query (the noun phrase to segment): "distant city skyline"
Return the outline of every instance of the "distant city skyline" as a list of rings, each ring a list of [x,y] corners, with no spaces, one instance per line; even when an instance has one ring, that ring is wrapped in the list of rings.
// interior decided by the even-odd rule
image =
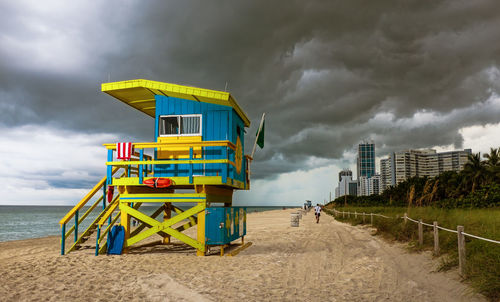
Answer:
[[[379,165],[379,174],[371,164],[374,160],[376,152],[376,142],[372,140],[364,140],[357,145],[356,166],[358,170],[358,179],[353,179],[351,170],[347,168],[343,168],[339,173],[339,180],[334,190],[336,198],[346,195],[351,195],[364,196],[381,193],[389,187],[394,186],[407,179],[414,176],[423,177],[434,177],[446,171],[462,171],[468,159],[468,155],[472,153],[472,149],[454,150],[442,150],[438,152],[434,149],[425,148],[421,149],[409,149],[390,152],[388,157],[380,158]],[[353,190],[348,190],[350,184],[357,184],[356,192]]]

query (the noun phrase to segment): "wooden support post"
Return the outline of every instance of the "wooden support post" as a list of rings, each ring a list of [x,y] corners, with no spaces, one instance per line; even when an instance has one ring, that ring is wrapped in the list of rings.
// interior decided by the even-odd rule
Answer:
[[[101,232],[100,226],[97,226],[97,236],[96,241],[95,256],[98,256],[99,252],[99,248],[100,248],[99,244],[100,234],[100,230]]]
[[[111,166],[107,166],[107,181],[105,185],[111,185],[112,181],[112,171],[113,167]],[[107,161],[110,162],[114,161],[113,160],[113,151],[112,149],[108,149]]]
[[[139,184],[142,184],[143,182],[144,173],[143,170],[144,165],[140,164],[142,165],[139,165]],[[139,160],[142,161],[144,160],[144,148],[140,149],[140,155]]]
[[[463,234],[464,230],[464,226],[457,226],[458,247],[459,265],[459,273],[464,279],[465,277],[466,254],[465,245],[465,235]]]
[[[404,213],[404,223],[406,226],[407,223],[407,219],[408,221],[407,217],[407,213]]]
[[[422,219],[419,219],[418,228],[419,245],[422,246],[423,244],[423,230]]]
[[[164,203],[164,218],[163,220],[164,222],[171,218],[172,204],[170,203]],[[171,235],[166,235],[163,239],[163,243],[166,244],[170,243],[171,241]]]
[[[78,218],[79,214],[78,216],[79,212],[79,211],[78,209],[75,213],[75,219],[74,236],[74,242],[77,242],[78,238],[78,224],[79,216]]]
[[[223,164],[221,179],[222,177],[222,183],[225,184],[227,183],[228,172],[229,168],[229,164]],[[228,155],[227,147],[222,147],[222,155],[223,159],[227,159],[229,158]]]
[[[189,165],[189,183],[192,184],[193,182],[193,166],[192,161]],[[193,147],[190,147],[189,152],[189,159],[192,160],[193,160]]]
[[[103,184],[103,191],[102,195],[103,193],[102,200],[103,209],[104,211],[106,207],[107,193],[107,184],[105,184],[107,183]]]
[[[354,212],[355,218],[356,220],[357,218],[357,212],[356,211]]]
[[[64,255],[65,253],[65,236],[66,224],[64,224],[62,225],[62,229],[61,233],[62,231],[61,242],[61,255]]]
[[[205,209],[197,214],[197,241],[198,241],[203,245],[205,245],[205,215],[206,211]],[[197,256],[205,256],[205,252],[200,250],[197,250]]]
[[[363,225],[365,222],[365,213],[363,211]]]
[[[438,256],[440,252],[439,241],[439,234],[438,223],[439,222],[435,221],[433,223],[434,245],[434,255],[437,256]]]
[[[370,217],[372,227],[373,225],[373,213],[370,213],[371,219]]]
[[[130,237],[130,215],[124,210],[120,209],[121,211],[120,216],[120,223],[124,228],[124,242],[128,242],[127,241]],[[123,252],[124,253],[128,252],[128,247],[125,247],[124,245]],[[129,203],[123,203],[123,206],[129,207]],[[120,202],[119,199],[118,202]]]

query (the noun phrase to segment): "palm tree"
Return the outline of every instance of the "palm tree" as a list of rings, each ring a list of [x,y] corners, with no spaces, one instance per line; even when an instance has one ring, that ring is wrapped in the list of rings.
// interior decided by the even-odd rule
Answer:
[[[490,148],[490,153],[488,154],[484,154],[483,157],[487,159],[486,160],[485,165],[488,173],[489,179],[490,181],[494,182],[499,179],[500,179],[500,148]]]
[[[480,153],[468,154],[468,162],[465,164],[463,172],[467,182],[471,187],[471,192],[474,192],[476,188],[484,184],[486,173],[484,164],[481,160]]]

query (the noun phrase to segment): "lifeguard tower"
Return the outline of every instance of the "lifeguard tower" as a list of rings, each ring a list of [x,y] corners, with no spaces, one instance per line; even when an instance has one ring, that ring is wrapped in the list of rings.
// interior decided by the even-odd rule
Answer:
[[[107,150],[106,175],[60,222],[62,230],[61,254],[65,254],[65,243],[73,232],[75,240],[67,252],[80,248],[93,232],[97,232],[95,255],[105,252],[107,246],[103,242],[113,226],[118,224],[122,226],[124,235],[123,248],[125,252],[133,245],[153,235],[160,235],[162,244],[168,244],[173,237],[196,249],[198,255],[204,255],[210,245],[220,245],[222,249],[234,240],[241,238],[242,242],[246,233],[246,208],[232,206],[232,195],[234,190],[246,190],[250,189],[249,169],[251,157],[243,154],[245,129],[251,122],[230,93],[140,79],[102,84],[102,91],[154,119],[154,142],[134,142],[123,144],[111,143],[103,145]],[[82,233],[78,233],[79,226],[96,208],[100,212]],[[195,238],[182,233],[195,225],[197,229]],[[144,209],[143,204],[156,205],[152,214]],[[131,229],[131,218],[138,222],[138,226]],[[66,232],[66,226],[74,220],[74,225]],[[79,212],[91,205],[80,218]]]

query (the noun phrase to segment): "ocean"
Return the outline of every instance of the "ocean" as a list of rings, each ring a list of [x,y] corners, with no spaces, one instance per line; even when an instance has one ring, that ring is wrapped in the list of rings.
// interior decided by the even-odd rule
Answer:
[[[61,231],[59,222],[64,216],[73,206],[0,206],[0,242],[45,237],[47,236],[60,235]],[[266,211],[271,210],[282,209],[284,206],[270,206],[266,207],[250,206],[246,208],[248,213]],[[82,232],[94,218],[100,213],[96,208],[84,221],[79,227]],[[151,207],[142,207],[145,213],[152,213],[157,208]],[[80,217],[88,208],[84,207],[80,212]],[[71,222],[66,226],[71,228]]]

